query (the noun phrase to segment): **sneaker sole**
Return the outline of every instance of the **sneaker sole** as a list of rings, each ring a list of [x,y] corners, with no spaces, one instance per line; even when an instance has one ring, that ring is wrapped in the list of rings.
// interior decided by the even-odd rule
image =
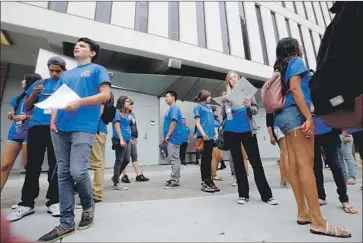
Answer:
[[[217,191],[214,190],[206,190],[202,188],[201,187],[201,191],[209,193],[213,193]]]
[[[50,216],[56,217],[60,217],[60,214],[56,215],[53,215],[52,212],[47,210],[47,213],[50,214],[52,215]]]
[[[164,186],[163,189],[170,189],[179,188],[181,186],[174,186],[172,187]]]
[[[36,242],[48,243],[52,243],[57,241],[58,240],[64,239],[63,238],[71,235],[75,233],[75,230],[73,230],[73,231],[62,235],[54,239],[47,241],[38,241]]]
[[[78,226],[78,230],[83,231],[81,230],[85,230],[89,228],[93,225],[93,220],[89,225],[85,226]]]
[[[34,214],[35,211],[33,211],[35,210],[31,211],[28,213],[17,219],[11,220],[8,219],[9,222],[15,222],[27,216]]]

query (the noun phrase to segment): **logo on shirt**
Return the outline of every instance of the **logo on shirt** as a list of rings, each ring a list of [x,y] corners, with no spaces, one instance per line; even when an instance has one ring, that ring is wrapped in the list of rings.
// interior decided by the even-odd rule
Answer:
[[[85,71],[81,73],[81,77],[90,77],[91,75],[91,71],[87,70],[85,70]]]

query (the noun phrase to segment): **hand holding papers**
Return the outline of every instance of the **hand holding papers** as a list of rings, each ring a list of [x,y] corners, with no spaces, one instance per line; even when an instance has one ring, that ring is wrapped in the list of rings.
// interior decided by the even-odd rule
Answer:
[[[213,98],[218,104],[223,105],[224,102],[227,101],[231,102],[234,109],[238,109],[244,106],[244,102],[246,99],[249,100],[254,96],[257,91],[257,88],[256,88],[246,79],[242,77],[235,87],[234,87],[230,93],[224,96],[217,97]]]
[[[74,91],[67,86],[67,85],[63,84],[58,90],[53,93],[50,97],[43,101],[34,105],[38,107],[38,108],[46,110],[53,109],[63,109],[67,107],[69,103],[73,103],[73,102],[78,100],[81,98]]]

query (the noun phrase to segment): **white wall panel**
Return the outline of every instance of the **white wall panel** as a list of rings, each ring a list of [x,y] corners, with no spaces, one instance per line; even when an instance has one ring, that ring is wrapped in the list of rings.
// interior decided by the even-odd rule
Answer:
[[[312,3],[310,2],[304,2],[304,3],[308,17],[308,19],[314,23],[317,23],[315,17],[313,10]]]
[[[275,3],[281,6],[282,6],[282,2],[280,1],[275,1]]]
[[[305,17],[305,12],[303,4],[303,2],[298,2],[296,1],[295,3],[297,11],[297,14],[305,18],[306,16]]]
[[[77,2],[69,1],[68,4],[67,13],[72,14],[83,17],[91,19],[94,19],[96,6],[96,2]]]
[[[226,4],[226,11],[228,27],[229,38],[231,53],[232,55],[240,57],[245,58],[244,47],[244,45],[242,35],[241,23],[240,19],[239,14],[238,2],[225,2]]]
[[[329,13],[332,19],[333,19],[334,15],[330,10],[330,9],[333,5],[333,3],[331,2],[326,2],[328,6],[329,9]]]
[[[48,6],[49,2],[47,1],[41,1],[37,2],[37,1],[32,2],[28,1],[24,1],[24,3],[30,4],[36,6],[44,8],[48,8]]]
[[[273,65],[276,59],[276,47],[277,45],[275,36],[274,29],[272,21],[271,12],[270,10],[262,6],[259,8],[261,9],[262,21],[264,29],[264,33],[266,41],[266,45],[269,63],[270,66],[274,66]]]
[[[285,21],[285,18],[281,15],[276,13],[276,21],[279,34],[280,39],[287,37],[289,37]]]
[[[321,42],[319,34],[313,31],[312,32],[312,33],[314,44],[316,51],[317,55],[319,51],[319,49]]]
[[[295,13],[294,6],[293,7],[293,2],[291,2],[285,1],[285,4],[286,8]]]
[[[330,18],[329,11],[326,4],[324,3],[326,2],[320,2],[319,5],[320,3],[323,13],[323,15],[327,25],[329,25],[331,21]]]
[[[315,57],[313,48],[314,48],[312,43],[309,31],[306,27],[302,26],[301,28],[302,36],[303,39],[306,52],[307,59],[309,64],[309,68],[316,70],[316,59]]]
[[[314,9],[317,17],[317,21],[318,25],[325,28],[325,22],[324,24],[323,14],[321,10],[319,2],[314,1],[313,3],[312,1],[313,7]]]
[[[207,44],[207,48],[213,50],[221,52],[223,52],[222,37],[220,18],[219,9],[219,3],[217,2],[204,2],[205,14],[206,30]]]
[[[114,1],[112,5],[111,25],[112,24],[113,24],[121,26],[128,28],[134,29],[135,13],[135,2],[118,2]]]
[[[180,29],[180,41],[188,43],[195,45],[198,45],[197,25],[196,10],[196,3],[194,2],[179,2],[179,13],[180,25],[179,23]]]
[[[259,63],[264,63],[261,41],[259,31],[255,6],[255,2],[244,2],[245,12],[247,25],[247,29],[249,38],[250,49],[251,53],[251,57],[252,61],[261,62]]]
[[[292,37],[298,40],[299,44],[302,48],[303,45],[302,44],[302,39],[300,37],[299,29],[297,23],[295,21],[289,20],[289,24],[291,32]],[[304,57],[303,59],[305,64],[306,64]]]
[[[149,4],[149,11],[148,28],[148,32],[152,34],[158,35],[164,37],[168,37],[168,2],[154,2],[150,1]]]

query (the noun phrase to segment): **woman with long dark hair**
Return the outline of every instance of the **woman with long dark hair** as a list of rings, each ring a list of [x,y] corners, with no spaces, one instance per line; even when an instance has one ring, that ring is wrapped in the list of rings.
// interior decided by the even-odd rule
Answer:
[[[245,149],[250,162],[253,169],[255,181],[262,200],[263,201],[271,205],[277,205],[278,203],[273,197],[271,189],[267,181],[261,159],[256,135],[257,131],[257,126],[252,115],[257,115],[258,107],[255,99],[253,96],[251,99],[241,100],[242,108],[234,108],[232,102],[225,102],[223,111],[227,117],[224,128],[224,140],[232,155],[235,175],[237,180],[238,190],[239,197],[237,201],[238,204],[246,204],[249,200],[249,186],[246,168],[243,163],[243,159],[241,143]],[[235,86],[240,82],[240,77],[235,71],[229,71],[226,76],[226,87],[227,93],[230,93]]]
[[[336,227],[326,222],[322,215],[319,205],[317,187],[313,169],[314,163],[314,125],[312,116],[310,109],[312,103],[310,95],[309,83],[311,79],[312,75],[304,63],[301,50],[298,41],[293,38],[282,38],[277,45],[276,52],[277,59],[274,65],[274,70],[280,72],[285,102],[284,107],[279,111],[274,113],[274,119],[276,124],[284,134],[286,139],[287,145],[290,176],[290,181],[296,200],[298,210],[297,223],[302,225],[311,223],[310,229],[310,233],[347,238],[352,236],[348,231]]]
[[[25,74],[23,82],[21,82],[23,90],[21,94],[16,96],[11,100],[10,105],[12,108],[8,114],[8,118],[13,121],[8,133],[8,140],[5,144],[1,162],[1,185],[0,192],[1,192],[6,183],[10,172],[18,155],[22,150],[23,162],[23,166],[25,169],[27,162],[27,134],[29,127],[29,121],[31,113],[25,110],[24,104],[26,100],[26,91],[35,81],[43,79],[40,75],[35,73]]]
[[[116,108],[116,112],[115,117],[113,121],[113,128],[112,147],[115,152],[115,158],[114,171],[112,179],[113,185],[113,189],[118,190],[122,189],[119,187],[121,171],[122,172],[130,162],[130,157],[131,147],[130,149],[131,134],[129,112],[131,109],[131,100],[126,96],[120,96],[117,101]],[[126,187],[123,189],[127,189]]]
[[[198,97],[194,100],[199,103],[194,109],[194,115],[197,129],[197,133],[196,135],[198,139],[203,139],[204,144],[204,148],[202,153],[201,170],[201,177],[202,181],[201,186],[201,190],[205,192],[212,192],[221,191],[215,185],[212,178],[211,171],[212,156],[214,140],[215,136],[214,119],[212,108],[206,105],[211,102],[211,92],[204,90],[200,90]]]

